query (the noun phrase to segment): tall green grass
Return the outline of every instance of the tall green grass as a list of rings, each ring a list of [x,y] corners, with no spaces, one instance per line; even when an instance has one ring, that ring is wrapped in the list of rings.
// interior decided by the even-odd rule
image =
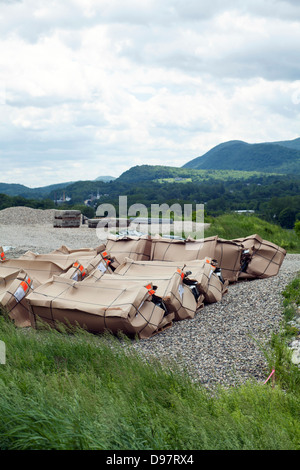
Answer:
[[[228,450],[259,449],[291,450],[300,448],[300,428],[299,419],[300,401],[299,392],[283,390],[279,386],[272,390],[270,383],[264,384],[250,383],[226,390],[221,388],[211,392],[192,381],[185,372],[180,372],[174,362],[167,363],[156,360],[142,360],[134,350],[122,341],[108,335],[95,336],[78,329],[72,333],[43,330],[18,329],[3,315],[0,319],[0,339],[6,343],[6,364],[0,365],[0,449],[110,450]]]
[[[257,234],[263,238],[280,246],[291,253],[300,253],[300,237],[296,234],[294,230],[287,230],[277,225],[265,221],[253,215],[231,214],[226,214],[213,218],[208,218],[206,221],[210,223],[210,227],[205,230],[204,236],[207,237],[217,235],[222,238],[229,239],[229,240],[233,239],[246,237],[250,235]]]

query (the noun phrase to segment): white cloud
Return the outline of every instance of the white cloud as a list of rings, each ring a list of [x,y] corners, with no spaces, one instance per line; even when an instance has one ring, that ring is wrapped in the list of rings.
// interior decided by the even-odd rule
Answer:
[[[55,0],[42,4],[36,0],[0,2],[0,81],[1,89],[0,112],[0,153],[3,181],[39,186],[68,180],[92,179],[101,174],[117,175],[135,164],[151,163],[180,166],[225,140],[238,139],[253,142],[291,139],[298,136],[299,102],[299,62],[298,57],[300,6],[298,2],[278,0],[227,1],[169,0],[162,2],[155,0],[66,0],[62,2]]]

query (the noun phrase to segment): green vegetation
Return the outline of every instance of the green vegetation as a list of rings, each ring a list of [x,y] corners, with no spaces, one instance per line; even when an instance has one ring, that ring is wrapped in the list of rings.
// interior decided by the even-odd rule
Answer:
[[[300,238],[300,220],[297,220],[295,224],[294,229],[298,237]]]
[[[213,169],[195,169],[182,167],[182,168],[157,165],[138,165],[131,168],[123,173],[117,180],[118,183],[139,183],[147,181],[158,182],[162,183],[175,182],[176,179],[182,178],[185,183],[187,179],[195,183],[216,180],[222,181],[233,180],[245,180],[255,176],[257,177],[264,176],[264,173],[260,171],[239,171],[228,169],[223,170]]]
[[[205,230],[205,237],[217,235],[221,238],[228,239],[233,239],[246,237],[250,235],[257,234],[262,238],[278,245],[285,249],[290,253],[300,253],[300,239],[293,230],[287,230],[277,225],[265,221],[254,215],[230,214],[226,214],[213,218],[206,218],[206,221],[211,223],[209,228]]]
[[[118,212],[119,196],[127,196],[127,207],[137,203],[143,204],[147,207],[150,214],[152,204],[180,204],[183,208],[184,204],[204,204],[206,215],[215,217],[227,213],[240,210],[252,210],[261,219],[278,225],[287,229],[293,229],[296,221],[300,219],[300,178],[297,174],[291,175],[284,175],[249,171],[215,170],[200,170],[160,166],[143,165],[133,167],[111,182],[95,181],[81,181],[48,187],[49,192],[45,193],[34,199],[27,196],[0,194],[0,210],[7,207],[19,205],[37,208],[49,208],[70,209],[85,205],[87,200],[91,209],[86,210],[86,214],[93,214],[98,205],[104,203],[113,204]],[[71,200],[62,204],[55,205],[54,200],[60,199],[64,193]],[[5,185],[0,183],[0,192],[5,190]],[[12,187],[21,185],[8,185],[8,192],[12,191]]]
[[[37,209],[50,209],[55,207],[54,202],[50,199],[44,199],[38,200],[34,199],[30,199],[20,196],[9,196],[5,194],[0,194],[0,210],[2,210],[11,207],[22,206],[29,207]]]
[[[273,334],[270,342],[271,348],[271,354],[268,359],[270,365],[271,363],[275,369],[282,388],[296,394],[299,399],[300,383],[300,371],[299,367],[291,362],[292,353],[291,349],[287,347],[289,342],[299,334],[299,329],[292,326],[290,322],[298,315],[298,310],[300,303],[300,272],[298,276],[287,286],[283,292],[283,318],[282,327],[278,334]]]
[[[269,172],[273,173],[300,174],[299,162],[300,160],[300,152],[299,148],[293,148],[284,144],[270,143],[250,144],[240,141],[230,141],[221,144],[215,147],[202,156],[194,159],[183,166],[184,168],[201,169],[212,169],[219,170],[232,169],[244,171],[256,171],[260,169],[267,173]]]
[[[252,382],[230,389],[216,389],[213,394],[198,384],[191,381],[187,374],[179,372],[174,361],[162,363],[156,360],[143,361],[134,350],[109,335],[95,336],[80,330],[71,333],[46,330],[40,331],[18,329],[3,315],[0,319],[0,339],[6,343],[6,365],[0,365],[0,449],[40,450],[102,450],[142,450],[146,449],[159,450],[300,450],[300,428],[299,421],[300,401],[299,388],[288,389],[289,382],[284,381],[285,389],[281,389],[279,369],[276,373],[277,386],[273,389],[270,382],[264,385]]]

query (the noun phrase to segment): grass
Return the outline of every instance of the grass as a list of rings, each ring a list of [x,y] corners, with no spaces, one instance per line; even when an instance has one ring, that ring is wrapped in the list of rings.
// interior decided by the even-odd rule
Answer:
[[[264,385],[252,382],[230,389],[217,389],[212,393],[194,382],[172,362],[163,364],[156,360],[142,361],[135,351],[109,335],[95,336],[78,329],[71,334],[47,329],[41,331],[18,329],[3,315],[0,319],[0,339],[6,343],[6,364],[0,366],[0,449],[35,450],[195,450],[292,450],[300,448],[300,425],[299,421],[300,401],[299,388],[282,389],[277,375],[278,385],[273,389],[269,383]]]
[[[226,214],[213,218],[208,218],[207,221],[211,224],[209,228],[205,230],[205,237],[217,235],[221,238],[230,239],[242,238],[250,235],[257,234],[262,238],[278,245],[285,249],[290,253],[300,253],[300,237],[296,234],[294,230],[287,230],[277,225],[265,221],[254,215],[230,214]]]

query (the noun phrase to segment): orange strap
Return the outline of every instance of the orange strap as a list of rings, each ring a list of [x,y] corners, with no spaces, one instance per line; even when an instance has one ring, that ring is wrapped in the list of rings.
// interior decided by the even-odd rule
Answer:
[[[181,278],[184,279],[184,275],[185,275],[183,271],[179,269],[177,269],[177,271],[180,275],[181,273]]]

